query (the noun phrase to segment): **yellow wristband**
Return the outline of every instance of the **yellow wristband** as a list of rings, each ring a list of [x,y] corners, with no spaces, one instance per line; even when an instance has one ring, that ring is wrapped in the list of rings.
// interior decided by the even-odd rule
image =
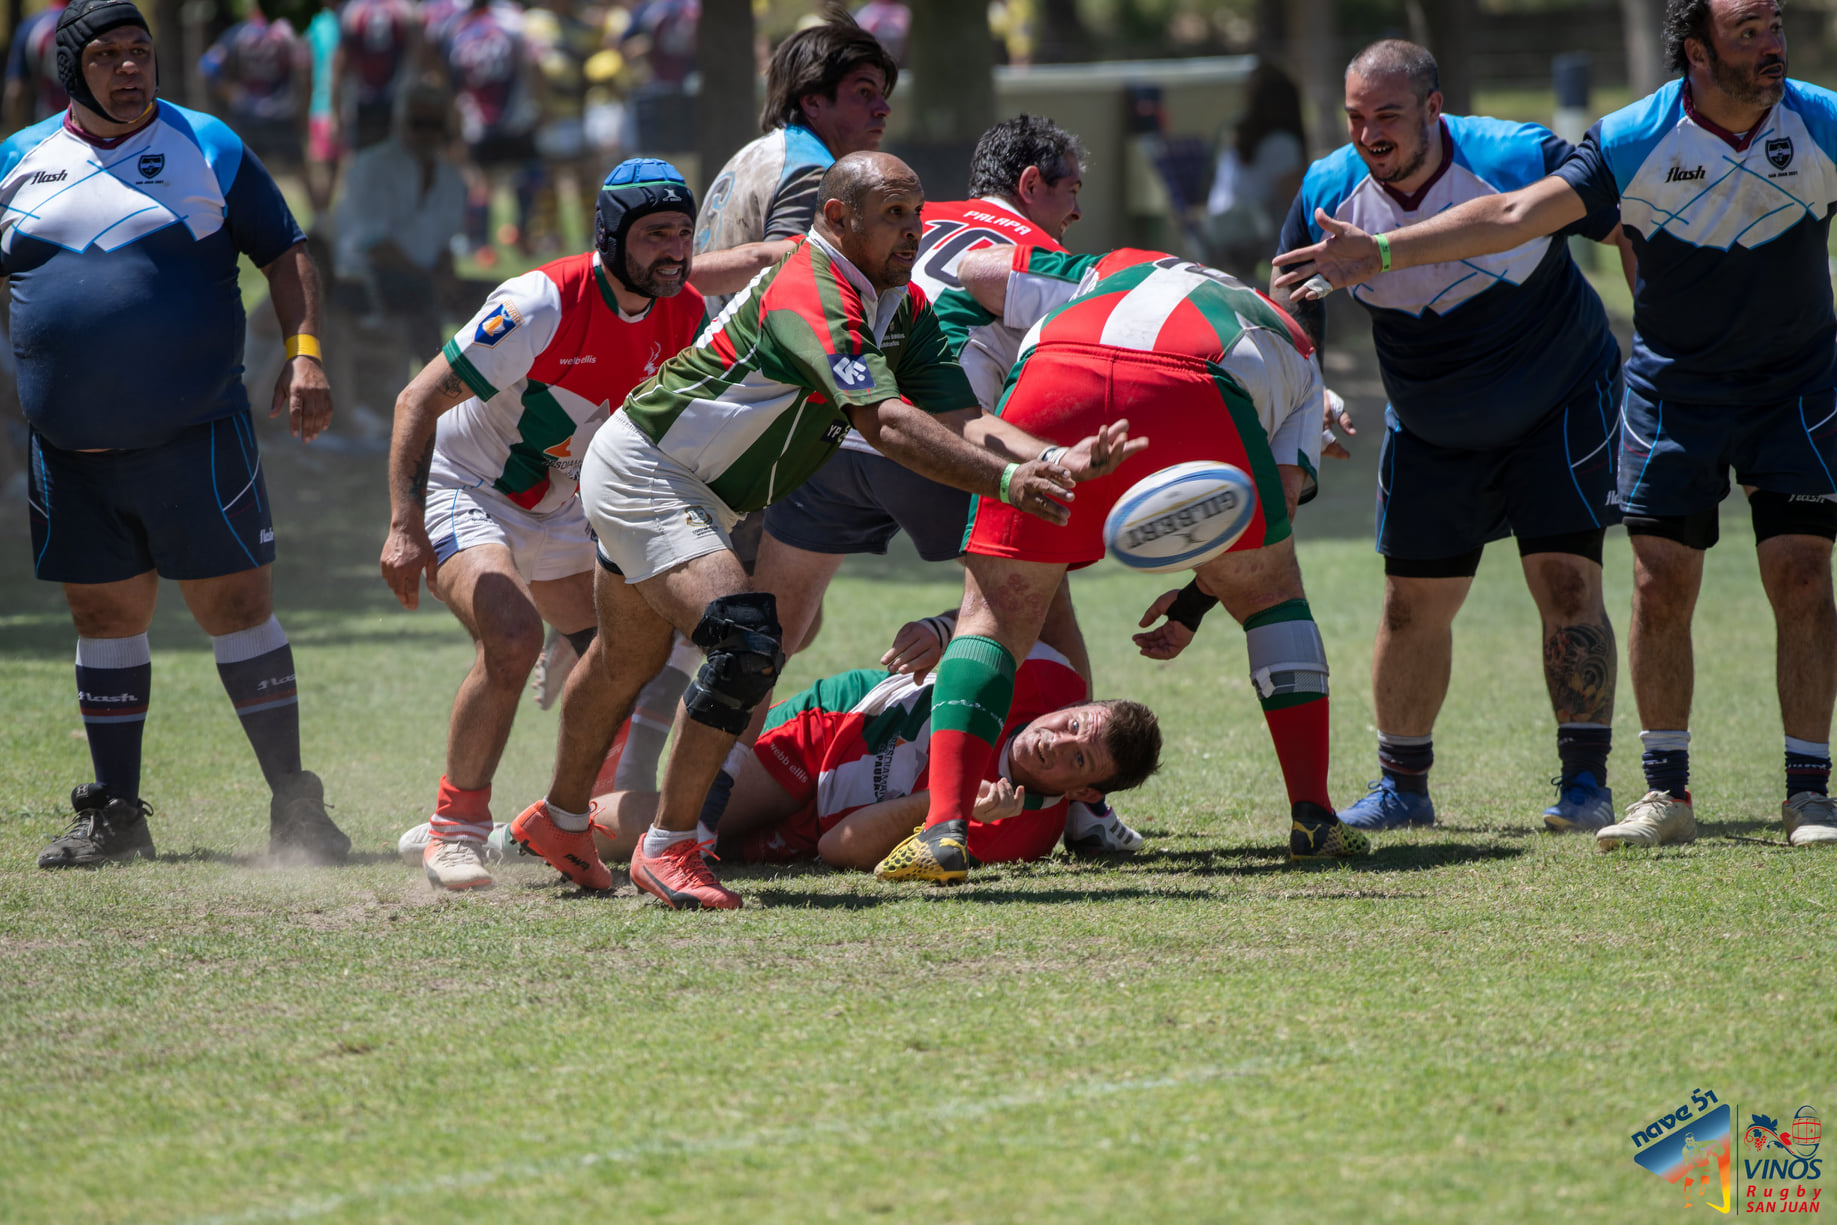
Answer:
[[[286,355],[289,360],[302,356],[322,360],[322,351],[317,337],[307,333],[300,333],[287,338],[285,342]]]

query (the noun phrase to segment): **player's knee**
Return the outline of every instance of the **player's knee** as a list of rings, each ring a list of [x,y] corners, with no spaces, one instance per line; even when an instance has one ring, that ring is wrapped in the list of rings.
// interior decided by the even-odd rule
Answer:
[[[1828,546],[1821,547],[1817,542],[1775,539],[1762,543],[1759,549],[1763,582],[1772,603],[1784,612],[1812,613],[1831,603],[1832,582],[1831,555]]]
[[[543,624],[537,616],[526,617],[509,618],[494,627],[480,639],[480,648],[488,673],[508,678],[519,686],[540,657],[544,637]]]
[[[1528,564],[1536,574],[1539,589],[1541,610],[1547,619],[1564,624],[1572,624],[1589,619],[1598,612],[1601,602],[1597,566],[1592,576],[1581,558],[1556,554],[1541,554]]]
[[[1328,667],[1323,640],[1312,617],[1268,621],[1250,626],[1246,631],[1246,643],[1252,680],[1259,697],[1265,701],[1286,697],[1325,696],[1328,692]]]
[[[786,658],[782,648],[782,631],[777,619],[775,598],[768,592],[744,592],[711,600],[690,639],[707,654],[703,665],[682,698],[689,718],[736,736],[745,730],[755,707],[769,695],[777,681]]]

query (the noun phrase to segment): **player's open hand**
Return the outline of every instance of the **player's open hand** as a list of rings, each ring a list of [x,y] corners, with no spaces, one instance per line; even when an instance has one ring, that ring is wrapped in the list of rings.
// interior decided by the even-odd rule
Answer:
[[[1177,589],[1162,594],[1146,611],[1138,623],[1146,632],[1136,634],[1131,638],[1145,657],[1160,660],[1170,660],[1178,656],[1195,637],[1195,632],[1184,623],[1170,619],[1152,629],[1145,629],[1164,616],[1180,594]]]
[[[1073,481],[1087,481],[1112,474],[1128,459],[1148,447],[1148,438],[1129,438],[1128,421],[1123,419],[1108,424],[1057,455],[1056,462],[1068,471]]]
[[[1002,778],[992,782],[985,780],[979,784],[978,796],[971,814],[972,818],[978,822],[989,823],[1015,816],[1023,811],[1026,793],[1024,787],[1018,787],[1009,780]]]
[[[329,425],[333,409],[329,386],[323,366],[318,359],[302,355],[284,362],[274,393],[270,416],[275,417],[285,412],[288,417],[289,433],[305,442],[310,442]]]
[[[420,525],[392,525],[381,555],[380,566],[384,580],[406,609],[415,610],[418,606],[421,579],[424,574],[432,591],[439,562],[424,527]]]
[[[890,674],[912,675],[920,679],[940,661],[950,638],[949,622],[945,616],[935,616],[908,622],[899,629],[891,646],[883,655],[880,661]]]
[[[1277,273],[1271,289],[1289,292],[1292,300],[1321,300],[1335,289],[1347,288],[1366,282],[1379,273],[1381,264],[1378,248],[1371,236],[1354,225],[1336,220],[1317,207],[1314,218],[1326,235],[1322,242],[1277,255],[1273,262]],[[1314,281],[1316,277],[1324,279],[1324,285]]]
[[[1325,389],[1323,399],[1323,443],[1321,455],[1342,460],[1350,458],[1350,453],[1335,434],[1336,429],[1348,436],[1355,436],[1357,432],[1343,398],[1330,389]]]
[[[1046,461],[1036,459],[1018,465],[1008,484],[1008,502],[1018,509],[1055,525],[1062,525],[1069,521],[1070,511],[1066,504],[1074,499],[1072,474],[1058,460]]]

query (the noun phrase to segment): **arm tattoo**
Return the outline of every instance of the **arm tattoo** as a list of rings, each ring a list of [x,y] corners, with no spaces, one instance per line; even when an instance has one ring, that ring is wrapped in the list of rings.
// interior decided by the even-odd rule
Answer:
[[[1544,641],[1544,666],[1547,689],[1558,722],[1611,723],[1615,693],[1617,661],[1612,625],[1604,620],[1597,624],[1575,624],[1558,627]]]
[[[430,436],[411,474],[409,493],[415,505],[425,511],[431,464],[435,446],[435,438]]]
[[[450,367],[440,379],[436,386],[438,394],[448,399],[461,400],[469,397],[471,393],[469,388]]]

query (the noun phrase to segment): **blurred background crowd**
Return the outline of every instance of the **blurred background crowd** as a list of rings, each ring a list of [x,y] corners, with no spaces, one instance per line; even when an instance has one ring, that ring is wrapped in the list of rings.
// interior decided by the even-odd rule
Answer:
[[[327,360],[339,411],[332,446],[382,449],[395,392],[498,280],[589,244],[593,197],[605,172],[627,155],[663,156],[697,186],[757,132],[765,67],[777,42],[820,18],[816,0],[144,0],[158,50],[163,98],[222,115],[277,176],[311,238],[328,286]],[[870,0],[848,7],[903,68],[884,145],[913,164],[936,199],[962,196],[969,148],[989,123],[1024,110],[1049,116],[1080,135],[1088,150],[1082,221],[1067,237],[1073,249],[1098,250],[1130,242],[1176,250],[1258,279],[1308,159],[1343,142],[1339,78],[1349,51],[1381,36],[1407,36],[1430,47],[1441,63],[1447,110],[1540,120],[1574,140],[1595,116],[1658,85],[1660,0],[917,0]],[[11,131],[63,110],[51,36],[62,5],[6,0],[5,126]],[[1795,18],[1794,76],[1822,79],[1837,3]],[[269,311],[250,310],[249,380],[261,387],[281,358]],[[4,413],[10,443],[21,441],[24,423]]]

